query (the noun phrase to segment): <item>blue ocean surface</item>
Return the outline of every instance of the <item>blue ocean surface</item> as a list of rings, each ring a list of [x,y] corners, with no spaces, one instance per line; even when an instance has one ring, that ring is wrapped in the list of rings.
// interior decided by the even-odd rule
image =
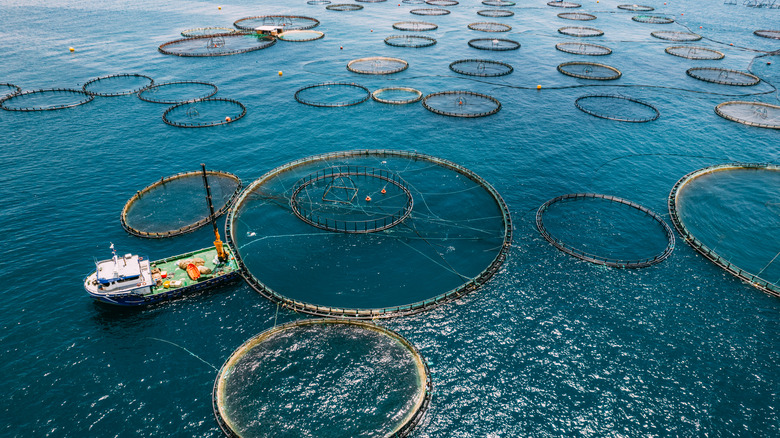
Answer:
[[[0,111],[0,217],[3,299],[0,303],[1,436],[221,436],[210,401],[218,367],[247,339],[277,324],[308,317],[277,307],[244,283],[145,309],[112,309],[92,302],[81,285],[97,259],[110,258],[109,246],[157,259],[205,247],[214,239],[209,227],[171,239],[143,239],[126,234],[118,220],[123,205],[137,191],[163,177],[201,167],[234,173],[247,184],[276,167],[309,155],[355,149],[395,149],[430,154],[465,166],[492,184],[511,209],[514,228],[513,245],[505,264],[487,285],[457,301],[411,316],[378,322],[409,339],[429,363],[435,387],[429,409],[411,437],[612,436],[780,436],[780,378],[775,370],[780,360],[780,299],[760,292],[718,268],[680,240],[668,260],[643,270],[608,269],[579,260],[555,249],[535,229],[534,214],[542,203],[564,193],[595,192],[626,198],[667,217],[667,195],[677,180],[693,170],[730,161],[780,163],[779,131],[748,126],[720,118],[713,109],[722,101],[741,100],[779,104],[780,57],[766,53],[780,49],[780,40],[757,37],[754,29],[780,29],[780,10],[724,4],[720,0],[646,1],[655,12],[620,11],[617,0],[586,1],[577,9],[549,8],[544,0],[518,0],[512,17],[490,19],[475,12],[491,8],[476,0],[463,0],[444,16],[417,16],[408,11],[432,6],[394,2],[364,3],[360,11],[338,12],[301,0],[157,1],[2,0],[0,35],[4,44],[0,81],[23,89],[78,88],[94,77],[123,73],[146,74],[156,82],[206,81],[219,87],[215,97],[239,100],[247,109],[246,117],[224,126],[190,129],[167,126],[161,118],[168,105],[145,102],[136,96],[100,97],[74,108],[37,112]],[[316,17],[326,37],[312,42],[279,42],[263,50],[231,56],[196,58],[163,55],[156,49],[188,28],[228,26],[242,17],[278,14]],[[454,118],[428,112],[421,104],[389,105],[371,101],[345,108],[317,108],[294,100],[297,89],[322,82],[355,82],[371,90],[393,86],[413,87],[424,94],[460,89],[490,95],[501,102],[500,112],[483,118]],[[586,94],[614,94],[638,99],[657,107],[661,117],[649,123],[628,123],[593,117],[575,108],[574,100]],[[400,33],[391,24],[412,19],[436,23],[435,45],[423,48],[390,47],[382,40]],[[614,53],[599,58],[556,51],[555,43],[579,40],[556,31],[562,26],[598,27],[605,35],[581,40],[610,47]],[[698,65],[753,72],[765,80],[751,88],[714,84],[688,77],[685,70]],[[369,56],[397,57],[409,62],[406,71],[384,76],[360,75],[346,70],[348,61]],[[570,60],[603,63],[621,70],[620,80],[597,81],[564,76],[555,67]],[[512,74],[491,78],[459,75],[447,67],[460,59],[488,59],[512,64]],[[690,44],[723,52],[723,60],[694,60],[667,55],[665,47]],[[511,51],[482,51],[468,46],[469,39],[494,37],[516,40],[522,47]],[[650,36],[655,30],[694,31],[705,38],[692,44],[666,41]],[[487,33],[468,29],[470,23],[487,21],[511,25],[509,32]],[[630,18],[641,13],[674,17],[672,24],[643,24]],[[596,14],[597,20],[582,22],[558,18],[557,13],[573,11]],[[764,239],[780,241],[777,229]],[[711,213],[738,214],[733,208]]]

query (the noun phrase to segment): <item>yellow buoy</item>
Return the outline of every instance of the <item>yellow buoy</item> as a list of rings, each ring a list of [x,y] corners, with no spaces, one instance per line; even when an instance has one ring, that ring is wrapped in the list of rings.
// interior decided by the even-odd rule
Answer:
[[[283,75],[283,72],[282,71],[278,71],[278,75],[281,76]]]
[[[75,52],[75,48],[73,47],[69,47],[69,51],[71,52]]]
[[[543,87],[541,85],[537,85],[537,90],[539,90]]]
[[[220,11],[222,9],[220,5],[218,8]]]

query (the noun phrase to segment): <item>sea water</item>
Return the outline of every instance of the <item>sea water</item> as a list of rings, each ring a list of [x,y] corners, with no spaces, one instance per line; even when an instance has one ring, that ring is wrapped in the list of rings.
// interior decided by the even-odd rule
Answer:
[[[119,224],[120,209],[132,194],[162,177],[206,166],[234,173],[247,182],[284,163],[313,154],[363,148],[413,150],[445,158],[469,168],[491,183],[509,204],[515,228],[513,247],[501,271],[484,287],[458,301],[418,315],[380,322],[408,338],[431,364],[435,391],[425,419],[411,434],[418,437],[601,436],[778,436],[779,381],[774,369],[780,358],[780,302],[732,277],[679,241],[669,260],[642,270],[606,269],[568,256],[548,244],[534,228],[534,212],[544,202],[560,194],[589,191],[623,197],[665,215],[667,195],[678,178],[698,168],[730,161],[779,162],[779,132],[746,126],[717,117],[714,106],[729,99],[779,103],[777,92],[766,83],[747,88],[705,83],[684,74],[692,66],[712,66],[754,72],[778,84],[778,58],[753,58],[779,46],[778,41],[754,36],[753,29],[778,29],[780,10],[700,0],[645,3],[678,22],[665,25],[632,22],[633,12],[617,10],[618,0],[588,1],[574,11],[592,13],[599,19],[581,23],[555,17],[572,9],[551,8],[542,0],[519,0],[513,17],[493,19],[475,14],[488,6],[465,0],[440,17],[410,15],[409,9],[427,7],[399,2],[366,3],[360,12],[335,12],[303,1],[76,1],[4,0],[0,6],[4,49],[0,79],[25,89],[77,88],[94,77],[120,73],[146,74],[157,82],[195,80],[218,85],[217,97],[235,99],[247,106],[247,117],[221,128],[185,129],[168,126],[160,119],[167,106],[144,102],[133,96],[101,98],[72,109],[31,113],[0,111],[0,155],[3,300],[0,309],[3,383],[0,416],[4,436],[220,436],[210,400],[217,367],[246,339],[276,324],[306,317],[275,306],[244,284],[142,310],[107,309],[92,302],[82,289],[82,278],[94,268],[93,259],[110,257],[109,245],[156,259],[204,247],[214,238],[208,228],[173,239],[145,240],[128,235]],[[282,43],[257,52],[215,58],[189,58],[161,55],[156,48],[190,27],[229,26],[239,18],[273,13],[318,17],[325,39],[307,43]],[[302,86],[331,81],[356,82],[372,90],[389,86],[414,87],[424,93],[462,89],[491,95],[502,103],[501,112],[485,118],[465,119],[435,115],[418,104],[399,106],[369,102],[349,108],[316,108],[297,103],[292,96]],[[651,123],[623,123],[592,117],[574,107],[575,98],[592,93],[621,94],[653,104],[662,116]],[[663,48],[679,44],[650,37],[651,30],[690,30],[708,38],[693,44],[724,52],[723,61],[695,61],[667,55]],[[437,23],[436,45],[419,49],[389,47],[382,40],[398,33],[391,24],[412,19]],[[611,47],[613,54],[596,59],[557,51],[555,43],[575,40],[556,29],[581,24],[606,32],[586,41]],[[562,76],[555,66],[571,60],[602,62],[621,70],[621,79],[603,83]],[[368,56],[396,56],[410,63],[408,70],[389,76],[361,76],[346,70],[347,61]],[[487,79],[458,75],[447,67],[453,61],[471,58],[498,60],[514,66],[512,75]],[[520,41],[521,49],[505,52],[480,51],[467,46],[470,39],[496,36]],[[498,34],[468,30],[469,22],[506,22],[513,30]]]

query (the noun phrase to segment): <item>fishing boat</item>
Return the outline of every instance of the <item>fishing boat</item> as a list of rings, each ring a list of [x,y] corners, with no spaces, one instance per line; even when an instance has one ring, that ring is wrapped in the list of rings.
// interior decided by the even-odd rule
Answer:
[[[113,254],[112,258],[96,262],[96,269],[84,279],[84,287],[88,294],[100,302],[123,306],[137,306],[150,304],[185,296],[235,280],[240,277],[240,270],[232,249],[221,241],[214,216],[214,212],[205,167],[202,163],[204,183],[215,236],[214,245],[209,247],[151,262],[148,257],[132,254],[118,256],[112,243],[110,247]]]

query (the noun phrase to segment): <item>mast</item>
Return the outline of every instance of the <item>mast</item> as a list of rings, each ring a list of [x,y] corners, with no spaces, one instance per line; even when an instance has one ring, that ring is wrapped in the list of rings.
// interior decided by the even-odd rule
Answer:
[[[214,245],[217,252],[218,257],[221,262],[225,262],[227,260],[227,256],[223,246],[223,242],[221,241],[217,226],[210,192],[210,188],[207,177],[205,164],[201,162],[204,184],[206,191],[206,197],[210,213],[209,218],[213,226],[215,237]]]

